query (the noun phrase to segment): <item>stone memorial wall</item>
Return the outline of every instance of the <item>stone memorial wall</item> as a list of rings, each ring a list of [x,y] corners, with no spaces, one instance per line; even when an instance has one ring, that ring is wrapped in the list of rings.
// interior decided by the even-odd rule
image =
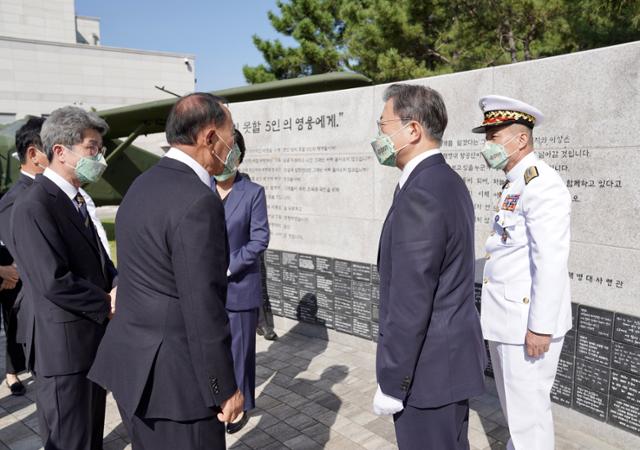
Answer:
[[[637,274],[640,268],[640,184],[635,180],[639,171],[640,75],[640,43],[634,43],[530,62],[411,81],[437,89],[443,96],[449,112],[449,124],[441,147],[449,164],[463,177],[472,195],[476,213],[476,250],[479,282],[485,244],[495,212],[498,191],[505,178],[502,172],[488,169],[479,153],[485,138],[469,131],[483,119],[477,101],[485,94],[501,94],[525,100],[545,112],[546,122],[534,131],[536,153],[559,171],[572,196],[572,244],[569,271],[572,284],[574,326],[566,338],[552,397],[556,402],[640,435],[640,278]],[[379,235],[400,171],[378,165],[368,142],[376,135],[375,121],[382,112],[384,85],[342,91],[232,104],[232,114],[247,143],[247,157],[240,169],[266,188],[272,237],[269,250],[265,253],[266,289],[276,315],[314,323],[369,340],[377,338],[378,286],[376,260]]]

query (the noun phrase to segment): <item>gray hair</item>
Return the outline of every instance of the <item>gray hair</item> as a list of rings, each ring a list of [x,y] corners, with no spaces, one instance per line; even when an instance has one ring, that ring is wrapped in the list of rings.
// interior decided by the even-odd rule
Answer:
[[[394,111],[404,124],[411,120],[419,122],[434,141],[441,142],[445,130],[448,122],[446,107],[440,94],[436,91],[428,87],[418,85],[404,84],[393,84],[386,89],[383,96],[384,102],[393,99]]]
[[[89,129],[94,129],[104,136],[107,132],[109,128],[105,121],[93,112],[88,112],[78,107],[72,106],[66,106],[53,111],[43,124],[41,132],[41,137],[45,152],[50,162],[53,158],[53,146],[57,144],[69,147],[81,143],[83,139],[83,132]]]

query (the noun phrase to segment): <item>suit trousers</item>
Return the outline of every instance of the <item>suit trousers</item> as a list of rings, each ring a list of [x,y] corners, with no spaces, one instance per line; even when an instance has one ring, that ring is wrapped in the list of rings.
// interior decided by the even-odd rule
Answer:
[[[232,340],[231,347],[234,363],[234,371],[237,385],[239,389],[243,394],[245,399],[244,407],[244,411],[248,411],[255,408],[255,385],[256,363],[256,331],[258,319],[258,308],[244,311],[227,311],[229,319]]]
[[[554,450],[554,430],[550,394],[554,381],[564,338],[552,339],[549,351],[539,358],[532,358],[527,355],[525,346],[489,341],[489,347],[496,386],[503,413],[507,421],[511,437],[507,445],[507,449],[528,450]]]
[[[102,450],[105,415],[106,391],[86,377],[86,371],[76,374],[46,377],[36,375],[36,402],[40,434],[45,450]]]
[[[404,409],[393,416],[399,450],[469,450],[468,436],[469,404],[468,399],[435,408],[416,408],[406,404]]]
[[[225,427],[223,423],[218,421],[216,416],[200,420],[181,422],[164,419],[143,418],[136,415],[129,417],[119,408],[121,417],[130,439],[132,446],[132,450],[175,450],[179,449],[200,450],[226,450],[225,435]]]
[[[5,331],[6,341],[6,350],[5,365],[7,373],[18,374],[26,369],[25,356],[23,348],[16,340],[17,320],[17,315],[14,309],[15,299],[2,299],[1,304],[3,320],[3,326]]]

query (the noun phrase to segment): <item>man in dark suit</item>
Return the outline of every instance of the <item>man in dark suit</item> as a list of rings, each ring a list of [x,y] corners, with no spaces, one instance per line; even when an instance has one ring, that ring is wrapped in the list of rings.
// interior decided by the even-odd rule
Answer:
[[[414,85],[391,85],[384,94],[385,105],[378,123],[380,134],[371,144],[380,163],[400,168],[402,173],[380,237],[378,263],[380,278],[380,323],[376,367],[378,389],[374,399],[374,413],[393,414],[398,444],[401,449],[468,449],[468,399],[484,392],[485,353],[478,314],[474,304],[474,211],[469,193],[462,179],[447,165],[439,147],[447,122],[446,108],[440,95],[430,88]]]
[[[98,239],[79,188],[82,182],[96,181],[106,166],[103,156],[102,137],[108,128],[106,123],[96,115],[75,107],[65,107],[54,111],[44,123],[40,134],[50,165],[14,203],[11,220],[11,246],[24,284],[25,296],[32,304],[35,321],[35,357],[36,393],[40,432],[45,449],[102,449],[106,391],[86,378],[111,313],[111,303],[114,296],[115,269]]]
[[[21,166],[21,172],[20,176],[13,186],[2,197],[0,201],[0,275],[2,282],[0,293],[0,301],[2,305],[3,322],[6,338],[6,383],[10,388],[12,395],[22,395],[27,391],[16,375],[27,368],[24,350],[20,344],[26,344],[28,334],[24,325],[33,321],[18,321],[18,313],[23,305],[22,284],[11,253],[7,246],[11,244],[10,229],[11,211],[16,199],[24,193],[26,189],[32,185],[35,175],[43,172],[48,165],[48,161],[41,142],[40,132],[44,119],[35,117],[29,119],[16,133],[15,141],[16,149]],[[32,343],[32,333],[28,340],[29,348]],[[34,368],[31,362],[29,369]]]
[[[219,197],[212,192],[210,177],[223,171],[225,158],[234,144],[232,115],[217,96],[195,93],[182,98],[172,108],[166,123],[167,140],[172,147],[160,162],[137,178],[129,189],[119,208],[116,219],[117,250],[120,273],[117,311],[100,346],[90,378],[112,391],[135,449],[225,449],[224,422],[232,422],[242,411],[244,399],[235,382],[228,318],[225,309],[229,257],[223,205]]]

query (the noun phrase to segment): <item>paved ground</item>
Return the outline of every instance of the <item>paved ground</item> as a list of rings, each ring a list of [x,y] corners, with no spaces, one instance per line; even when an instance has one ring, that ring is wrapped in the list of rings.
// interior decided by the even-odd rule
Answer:
[[[258,337],[257,374],[257,409],[253,412],[248,425],[238,434],[228,437],[228,447],[235,450],[256,449],[396,449],[393,426],[390,418],[381,418],[371,413],[371,400],[375,391],[374,366],[375,344],[315,328],[316,337],[311,338],[299,333],[308,333],[309,326],[278,320],[280,340],[270,343]],[[26,397],[12,397],[4,382],[0,388],[0,449],[26,450],[42,448],[37,431],[34,398],[34,385],[30,382]],[[472,449],[504,449],[508,435],[491,380],[487,380],[490,393],[472,401],[469,436]],[[621,444],[609,445],[598,438],[602,434],[588,423],[582,429],[569,425],[572,412],[563,408],[556,414],[557,450],[578,449],[610,450],[622,448]],[[109,396],[105,433],[105,450],[130,449],[114,400]],[[0,348],[4,348],[4,336],[0,340]]]

